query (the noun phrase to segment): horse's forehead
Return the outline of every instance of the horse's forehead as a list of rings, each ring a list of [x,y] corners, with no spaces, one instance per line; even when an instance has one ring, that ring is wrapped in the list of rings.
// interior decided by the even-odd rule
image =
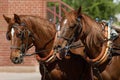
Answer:
[[[66,24],[68,21],[68,19],[64,19],[63,23]]]
[[[75,21],[76,19],[76,18],[75,14],[71,13],[72,14],[68,14],[67,17],[66,15],[64,21],[63,22],[64,24],[69,23],[71,23]]]
[[[15,31],[14,28],[11,28],[11,36],[14,36]]]

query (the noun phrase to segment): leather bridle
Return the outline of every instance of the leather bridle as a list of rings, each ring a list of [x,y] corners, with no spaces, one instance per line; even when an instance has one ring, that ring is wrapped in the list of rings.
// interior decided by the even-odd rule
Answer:
[[[34,45],[28,45],[28,41],[30,37],[33,41],[34,40],[32,36],[31,37],[31,32],[27,29],[26,28],[22,30],[19,29],[19,25],[20,26],[26,27],[26,24],[25,23],[21,23],[21,24],[16,23],[12,25],[12,28],[14,28],[18,30],[19,31],[19,35],[16,37],[20,38],[21,42],[22,40],[22,45],[21,43],[20,47],[12,45],[10,48],[12,49],[16,49],[20,50],[20,53],[21,57],[27,56],[27,54],[25,54],[27,50],[33,46]],[[25,33],[27,33],[27,37],[28,37],[26,44],[24,43],[25,37]]]
[[[82,31],[82,24],[80,22],[81,18],[80,20],[81,17],[79,17],[75,20],[78,22],[74,25],[75,30],[73,30],[73,33],[70,38],[68,38],[64,36],[60,35],[56,37],[61,38],[67,41],[67,43],[65,47],[64,48],[65,50],[68,49],[70,49],[72,46],[73,48],[72,43],[76,41],[79,35]],[[70,29],[72,27],[67,28]],[[62,50],[64,49],[59,49]],[[64,29],[65,29],[65,28],[64,27]],[[75,46],[74,45],[74,47],[75,47]],[[70,50],[67,50],[68,51]]]

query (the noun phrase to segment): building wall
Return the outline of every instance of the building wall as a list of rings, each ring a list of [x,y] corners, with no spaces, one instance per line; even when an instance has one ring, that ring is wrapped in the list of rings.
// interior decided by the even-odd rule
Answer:
[[[26,57],[24,61],[25,62],[19,65],[15,65],[11,62],[9,56],[10,58],[10,42],[6,40],[6,36],[7,24],[3,18],[3,16],[1,15],[5,14],[6,16],[13,17],[13,15],[14,13],[20,15],[22,14],[27,15],[36,15],[40,16],[44,18],[46,17],[46,0],[0,0],[0,66],[30,66],[37,65],[37,62],[35,58],[33,57],[35,56],[30,57]],[[32,49],[31,51],[32,53],[34,49]]]

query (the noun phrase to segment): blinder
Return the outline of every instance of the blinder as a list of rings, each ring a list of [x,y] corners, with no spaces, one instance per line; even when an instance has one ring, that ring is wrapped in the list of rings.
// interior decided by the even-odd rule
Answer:
[[[21,31],[21,38],[25,39],[23,38],[25,38],[24,35],[25,35],[24,31]],[[32,35],[30,31],[28,30],[27,29],[28,35],[28,37],[32,37]],[[22,22],[20,25],[21,26],[26,27],[26,24]]]
[[[11,32],[7,32],[6,34],[6,38],[7,40],[11,40],[10,33]]]
[[[79,35],[80,34],[82,30],[82,26],[80,22],[82,17],[83,16],[78,16],[76,19],[77,23],[75,25],[76,28],[74,34],[72,38],[69,39],[71,39],[71,43],[76,40]]]
[[[24,31],[20,31],[20,33],[16,36],[18,37],[22,40],[26,39],[25,38],[25,34]]]
[[[28,37],[32,37],[32,33],[28,30],[22,30],[24,31],[20,31],[20,34],[19,32],[18,37],[22,40],[26,39],[25,38],[25,31],[29,32],[28,33]]]

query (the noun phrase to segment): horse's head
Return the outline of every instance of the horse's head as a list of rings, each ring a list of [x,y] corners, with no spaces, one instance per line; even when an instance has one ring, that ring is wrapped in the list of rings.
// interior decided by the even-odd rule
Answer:
[[[11,48],[10,46],[11,50],[11,53],[10,58],[13,63],[17,64],[22,63],[23,59],[23,55],[24,57],[26,50],[27,52],[28,47],[32,42],[30,35],[30,32],[27,28],[25,23],[21,21],[20,17],[18,15],[14,14],[14,18],[12,19],[8,17],[7,18],[4,14],[3,16],[6,21],[8,24],[8,29],[6,35],[7,40],[10,40],[11,42]]]
[[[82,19],[81,12],[81,7],[77,10],[79,11],[75,11],[67,12],[63,9],[64,15],[65,15],[62,20],[60,25],[61,27],[60,34],[61,35],[57,37],[60,39],[57,39],[57,41],[55,45],[55,47],[56,49],[61,48],[63,49],[64,48],[68,45],[69,45],[74,41],[76,41],[78,37],[81,32],[82,28],[81,23],[81,17]]]
[[[88,54],[84,56],[87,56],[91,58],[93,58],[97,57],[97,59],[95,59],[95,61],[99,59],[100,57],[101,59],[101,56],[105,50],[106,46],[106,42],[107,38],[106,37],[103,33],[101,25],[90,17],[83,13],[81,13],[81,7],[76,11],[66,12],[64,9],[63,11],[65,15],[62,20],[61,25],[60,36],[58,36],[59,40],[58,38],[55,45],[55,50],[59,52],[59,51],[62,52],[60,51],[65,51],[65,52],[71,49],[72,43],[77,42],[75,41],[81,40],[83,45],[85,46],[85,52]],[[100,56],[99,58],[99,54],[101,54]],[[94,63],[94,60],[90,60],[93,61]],[[89,59],[88,61],[90,61]]]

